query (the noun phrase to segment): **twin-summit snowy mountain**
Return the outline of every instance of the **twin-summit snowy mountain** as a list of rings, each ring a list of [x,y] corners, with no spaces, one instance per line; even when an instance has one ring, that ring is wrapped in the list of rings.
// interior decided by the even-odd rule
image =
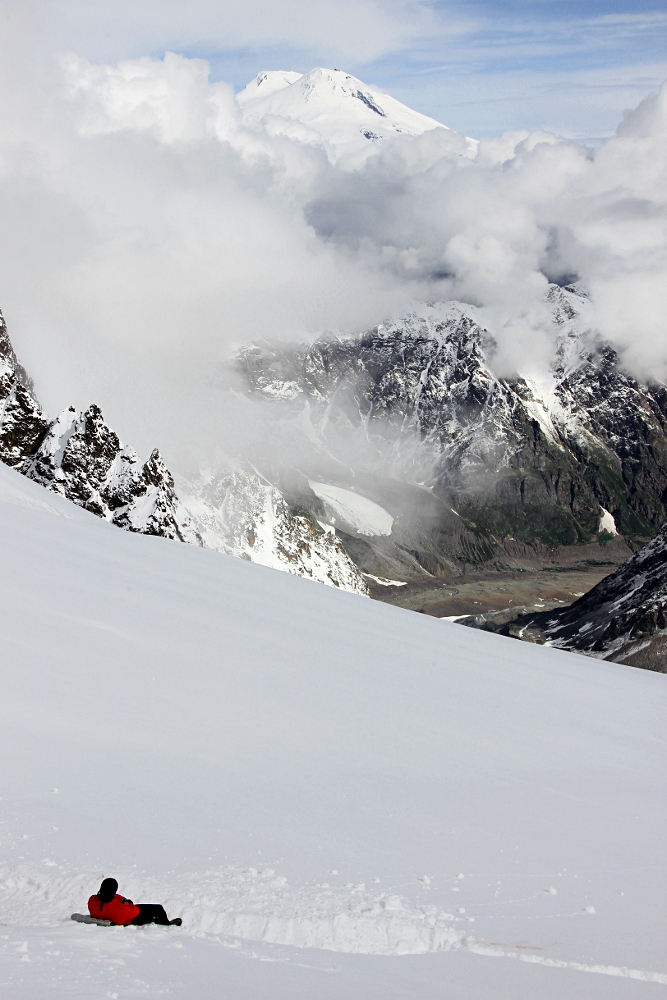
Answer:
[[[260,72],[237,96],[244,122],[248,127],[260,126],[272,135],[283,135],[306,144],[323,146],[333,161],[345,155],[371,155],[378,147],[400,136],[416,136],[435,129],[444,129],[451,133],[452,143],[458,144],[461,156],[474,157],[478,145],[476,141],[452,131],[434,119],[414,111],[392,97],[340,70],[316,68],[304,75],[283,71]]]

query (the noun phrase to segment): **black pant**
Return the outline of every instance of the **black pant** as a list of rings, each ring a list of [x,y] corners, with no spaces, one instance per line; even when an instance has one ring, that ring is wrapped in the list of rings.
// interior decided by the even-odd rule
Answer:
[[[162,925],[169,925],[169,920],[162,904],[137,904],[139,907],[140,913],[130,922],[134,925],[143,925],[152,923]]]

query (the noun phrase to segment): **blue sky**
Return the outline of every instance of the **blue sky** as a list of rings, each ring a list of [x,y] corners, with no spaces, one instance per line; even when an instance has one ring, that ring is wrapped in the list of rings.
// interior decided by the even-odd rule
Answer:
[[[505,0],[498,2],[417,2],[413,0],[280,0],[146,0],[46,0],[50,18],[43,18],[45,6],[37,0],[18,0],[23,9],[34,8],[36,24],[45,25],[43,44],[73,50],[92,59],[112,60],[145,54],[160,55],[167,49],[209,59],[214,79],[226,79],[239,89],[262,69],[293,69],[303,72],[317,65],[342,67],[369,83],[381,86],[412,107],[472,136],[496,135],[510,128],[544,128],[578,139],[612,134],[625,108],[633,107],[667,77],[667,8],[655,0]],[[0,0],[0,7],[17,7],[17,0]]]
[[[635,105],[667,76],[667,8],[662,9],[652,0],[637,0],[631,3],[594,0],[543,2],[530,0],[497,3],[459,4],[432,3],[433,19],[427,32],[412,37],[405,46],[372,60],[353,60],[344,67],[367,82],[375,82],[409,105],[473,136],[498,134],[510,128],[544,128],[579,138],[612,134],[624,109]],[[310,68],[316,54],[287,48],[259,51],[251,49],[210,54],[215,75],[241,86],[253,75],[256,68],[284,66],[304,71]]]

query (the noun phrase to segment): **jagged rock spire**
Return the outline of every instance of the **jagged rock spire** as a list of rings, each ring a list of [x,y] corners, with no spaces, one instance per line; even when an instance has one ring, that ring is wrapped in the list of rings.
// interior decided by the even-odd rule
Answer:
[[[27,456],[31,456],[39,446],[48,426],[48,421],[34,395],[34,389],[32,381],[18,361],[8,336],[7,329],[2,313],[0,313],[0,460],[11,467],[20,467]]]
[[[9,339],[5,322],[0,313],[0,459],[35,481],[101,517],[127,530],[201,544],[201,538],[174,491],[174,480],[156,448],[144,464],[133,449],[123,446],[115,432],[105,423],[101,409],[94,404],[81,414],[71,407],[49,422],[34,394],[33,383],[19,362]]]

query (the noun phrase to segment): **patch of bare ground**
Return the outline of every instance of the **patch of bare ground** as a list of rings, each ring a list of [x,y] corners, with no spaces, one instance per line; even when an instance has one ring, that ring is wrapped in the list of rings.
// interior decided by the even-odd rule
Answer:
[[[408,583],[402,587],[386,587],[371,585],[372,596],[377,600],[439,618],[471,615],[507,613],[507,620],[527,611],[546,610],[569,605],[617,568],[615,563],[585,567],[550,569],[532,572],[515,572],[497,573],[476,579],[468,577],[440,584],[433,582]]]

